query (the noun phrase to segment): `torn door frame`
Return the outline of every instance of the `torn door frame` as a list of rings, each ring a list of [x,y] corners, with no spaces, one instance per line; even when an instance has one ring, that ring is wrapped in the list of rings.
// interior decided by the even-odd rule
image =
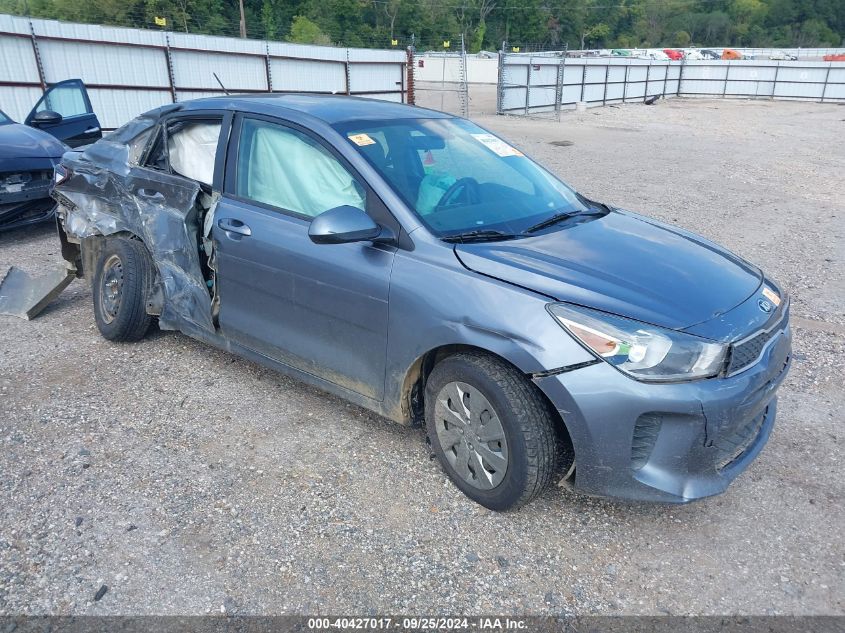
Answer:
[[[188,331],[202,330],[211,333],[217,332],[212,316],[212,296],[200,259],[200,248],[213,259],[213,246],[208,239],[208,216],[213,217],[219,194],[206,194],[198,183],[187,178],[131,164],[128,145],[103,139],[80,154],[66,154],[63,163],[69,172],[69,178],[54,189],[53,194],[58,203],[57,214],[63,257],[91,280],[106,237],[129,237],[141,240],[147,248],[155,265],[156,275],[152,296],[147,298],[147,312],[158,315],[160,328]],[[201,204],[207,217],[200,218]],[[212,280],[211,290],[217,290]]]

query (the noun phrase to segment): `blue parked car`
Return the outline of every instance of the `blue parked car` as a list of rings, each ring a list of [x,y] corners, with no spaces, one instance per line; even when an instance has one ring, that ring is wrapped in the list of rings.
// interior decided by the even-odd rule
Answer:
[[[506,141],[464,119],[420,108],[357,98],[297,95],[208,98],[167,106],[143,115],[81,152],[65,154],[55,187],[63,255],[92,282],[96,324],[107,340],[134,341],[143,338],[152,321],[296,377],[405,425],[425,424],[432,449],[448,477],[470,498],[495,511],[515,508],[539,496],[555,477],[570,477],[583,493],[652,501],[684,502],[719,493],[761,452],[776,419],[776,392],[790,365],[789,301],[784,290],[751,264],[697,235],[582,196]]]
[[[88,144],[102,137],[99,121],[94,113],[84,84],[78,78],[57,83],[46,91],[22,124],[17,123],[0,110],[0,230],[10,229],[51,219],[55,205],[50,195],[54,167],[68,148]]]

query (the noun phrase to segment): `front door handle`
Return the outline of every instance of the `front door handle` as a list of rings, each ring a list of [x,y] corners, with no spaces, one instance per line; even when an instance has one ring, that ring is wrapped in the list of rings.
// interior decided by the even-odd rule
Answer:
[[[95,126],[91,126],[84,131],[85,134],[92,134],[100,132],[100,128]]]
[[[220,218],[217,223],[219,228],[227,232],[247,236],[251,235],[251,228],[238,219],[228,218]]]

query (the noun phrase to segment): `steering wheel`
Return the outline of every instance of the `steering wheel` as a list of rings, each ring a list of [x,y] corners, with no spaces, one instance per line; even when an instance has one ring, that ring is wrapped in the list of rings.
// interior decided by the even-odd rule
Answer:
[[[460,191],[466,189],[469,202],[478,202],[480,198],[479,189],[479,183],[473,178],[469,177],[465,177],[458,180],[446,190],[441,198],[431,212],[436,213],[441,211],[451,205],[452,201]]]

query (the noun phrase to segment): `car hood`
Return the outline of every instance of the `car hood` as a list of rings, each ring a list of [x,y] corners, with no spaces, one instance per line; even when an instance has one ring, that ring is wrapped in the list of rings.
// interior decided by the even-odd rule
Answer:
[[[63,143],[53,136],[47,133],[22,124],[14,123],[12,124],[0,125],[0,170],[7,171],[20,168],[15,162],[24,159],[42,158],[58,160],[67,149]]]
[[[762,278],[761,271],[723,248],[696,235],[625,211],[615,210],[602,217],[594,218],[541,235],[509,241],[457,244],[454,251],[462,263],[471,270],[539,292],[560,301],[570,302],[673,329],[684,329],[716,317],[739,305],[759,288]]]

